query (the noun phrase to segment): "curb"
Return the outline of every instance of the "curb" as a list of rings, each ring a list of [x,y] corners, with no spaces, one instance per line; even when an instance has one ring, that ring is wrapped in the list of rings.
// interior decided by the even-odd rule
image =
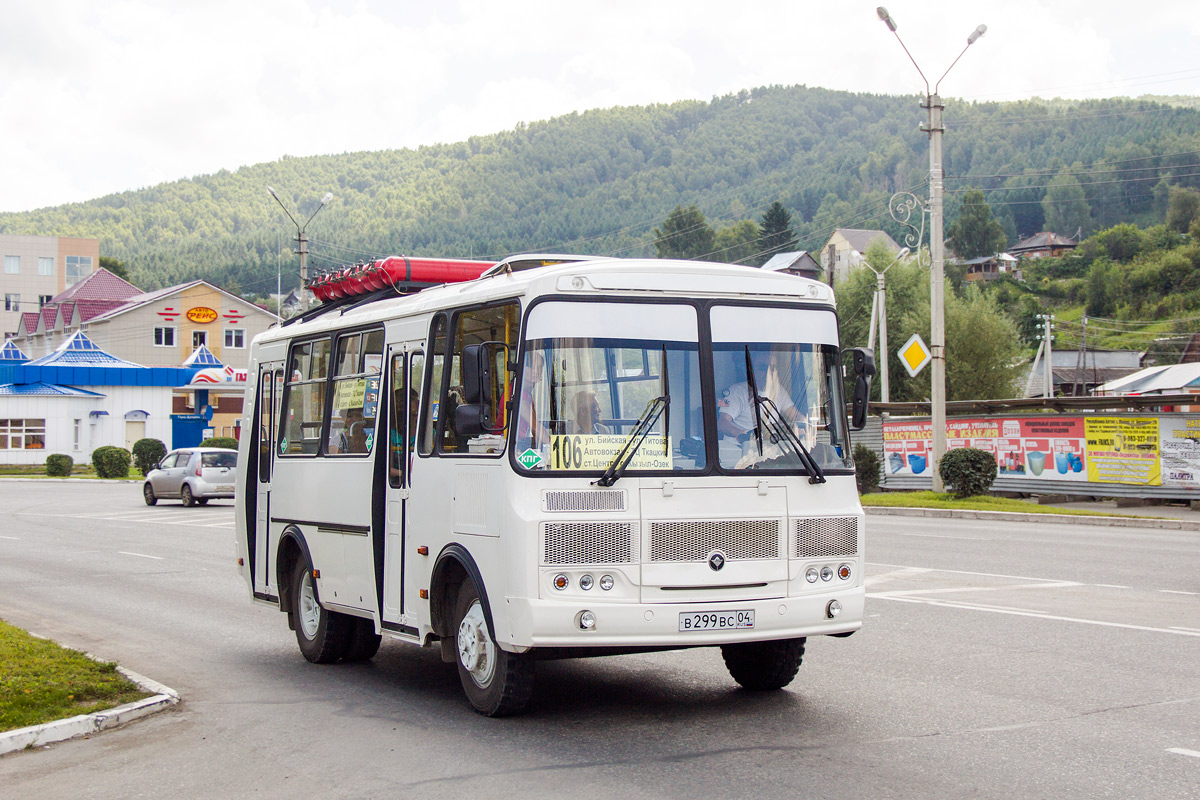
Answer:
[[[135,720],[167,709],[180,702],[180,696],[176,691],[157,682],[119,666],[118,672],[144,690],[155,694],[151,697],[92,714],[77,716],[0,733],[0,756],[17,751],[52,744],[118,727]],[[85,655],[96,660],[90,653]]]
[[[1118,516],[1095,516],[971,510],[959,510],[928,508],[864,506],[864,511],[869,515],[972,519],[992,521],[1041,522],[1109,527],[1125,527],[1196,531],[1200,531],[1200,521]]]

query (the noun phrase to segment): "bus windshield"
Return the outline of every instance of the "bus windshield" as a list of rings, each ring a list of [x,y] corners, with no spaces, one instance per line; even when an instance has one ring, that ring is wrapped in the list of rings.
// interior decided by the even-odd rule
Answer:
[[[546,302],[533,307],[529,316],[514,438],[514,459],[525,470],[604,472],[641,422],[653,420],[628,464],[628,474],[649,471],[700,471],[706,464],[696,308],[679,304],[591,303]]]
[[[796,444],[808,450],[821,469],[853,467],[847,437],[834,315],[831,311],[779,308],[715,306],[710,315],[713,344],[713,367],[717,398],[718,463],[723,470],[803,470],[803,456]],[[778,435],[784,427],[795,436]]]

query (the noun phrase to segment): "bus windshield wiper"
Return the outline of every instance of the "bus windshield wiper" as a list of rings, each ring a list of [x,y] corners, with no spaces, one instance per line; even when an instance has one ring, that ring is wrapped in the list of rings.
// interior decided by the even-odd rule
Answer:
[[[827,483],[825,475],[809,451],[796,435],[774,402],[768,398],[759,395],[752,365],[749,346],[745,346],[745,353],[747,372],[747,384],[750,396],[754,402],[755,422],[754,432],[759,455],[763,455],[762,434],[764,422],[772,443],[787,442],[798,456],[801,463],[809,474],[809,484]]]
[[[668,395],[662,395],[651,400],[621,448],[609,464],[600,478],[595,481],[595,485],[606,487],[612,486],[621,476],[661,415],[669,408],[670,399]]]

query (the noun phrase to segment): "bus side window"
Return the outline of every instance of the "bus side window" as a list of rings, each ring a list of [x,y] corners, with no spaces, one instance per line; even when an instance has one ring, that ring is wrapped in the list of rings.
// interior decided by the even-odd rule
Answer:
[[[344,334],[338,338],[337,346],[336,369],[333,382],[333,399],[325,450],[327,454],[365,455],[372,450],[381,389],[383,330]]]
[[[461,359],[464,346],[492,342],[501,342],[514,352],[519,324],[519,307],[517,303],[506,304],[462,311],[455,315],[451,345],[449,379],[445,387],[439,409],[443,422],[440,452],[445,454],[469,452],[469,443],[454,429],[455,410],[463,401]],[[507,364],[492,367],[492,384],[483,390],[488,393],[491,407],[500,410],[494,424],[501,425],[508,421],[503,418],[504,404],[511,392],[512,375],[507,371]],[[489,443],[488,449],[480,452],[501,452],[503,447]],[[498,356],[500,362],[504,357]]]
[[[432,322],[430,341],[430,357],[428,361],[428,371],[425,377],[425,405],[418,453],[423,456],[431,455],[433,449],[433,445],[438,429],[440,405],[439,400],[443,390],[443,367],[445,358],[446,336],[446,315],[440,315]]]
[[[293,345],[289,361],[290,367],[287,379],[282,417],[279,424],[278,452],[282,455],[315,455],[319,449],[325,406],[330,350],[330,339],[317,339]]]

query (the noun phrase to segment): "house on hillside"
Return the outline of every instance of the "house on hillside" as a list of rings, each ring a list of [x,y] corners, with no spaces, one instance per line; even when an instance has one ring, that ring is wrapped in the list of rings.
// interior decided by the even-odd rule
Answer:
[[[779,272],[817,280],[821,280],[822,274],[822,267],[808,251],[777,253],[762,266],[762,270]]]
[[[1031,259],[1060,256],[1074,249],[1079,244],[1076,240],[1051,232],[1041,232],[1019,242],[1007,252],[1021,260],[1025,258]]]
[[[979,257],[962,262],[967,268],[964,279],[968,281],[992,281],[1006,275],[1010,276],[1018,280],[1023,280],[1022,270],[1017,267],[1018,259],[1008,253],[999,253],[988,256]]]
[[[146,293],[103,268],[48,301],[39,312],[23,314],[14,341],[26,352],[35,357],[55,351],[56,345],[82,329],[98,346],[124,360],[143,365],[178,366],[201,346],[206,346],[225,365],[243,369],[247,367],[250,340],[277,322],[275,314],[200,280]]]
[[[831,286],[844,281],[849,275],[851,270],[862,263],[864,254],[872,243],[880,240],[893,255],[902,249],[885,231],[877,230],[840,228],[835,230],[832,236],[820,251],[820,263]]]
[[[1143,354],[1136,351],[1093,349],[1089,348],[1082,356],[1078,349],[1052,350],[1051,365],[1053,384],[1052,396],[1084,396],[1097,394],[1100,386],[1138,372],[1142,367]],[[1031,361],[1024,397],[1044,397],[1044,363]]]

